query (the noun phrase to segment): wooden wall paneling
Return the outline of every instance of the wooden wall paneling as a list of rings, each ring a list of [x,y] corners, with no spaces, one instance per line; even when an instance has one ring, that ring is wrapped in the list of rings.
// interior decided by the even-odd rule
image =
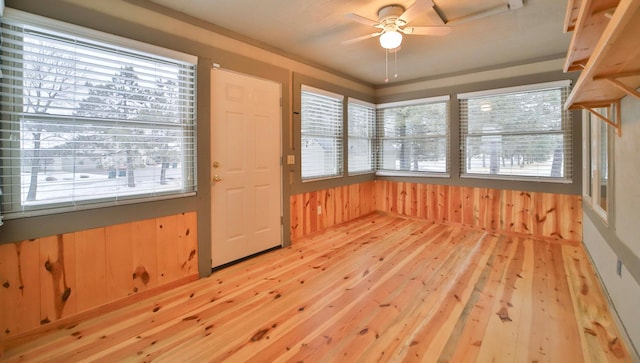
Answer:
[[[426,219],[426,208],[427,204],[426,197],[427,199],[426,190],[426,184],[416,184],[416,212],[415,217],[421,219]]]
[[[476,226],[476,215],[475,211],[476,205],[474,199],[474,188],[468,187],[461,187],[462,209],[462,224],[469,226]]]
[[[363,184],[364,187],[360,189],[360,193],[362,202],[361,202],[363,210],[363,215],[375,212],[376,210],[376,206],[378,202],[376,196],[376,183],[373,181]]]
[[[488,221],[487,228],[492,231],[496,231],[500,229],[500,214],[501,210],[500,206],[502,201],[501,198],[501,190],[495,189],[488,189],[487,191],[489,207],[489,216]]]
[[[300,237],[319,230],[377,211],[440,222],[473,226],[491,231],[502,231],[533,236],[574,240],[582,240],[581,201],[580,196],[528,192],[487,188],[464,187],[378,180],[374,182],[369,182],[298,195],[291,198],[292,220],[292,238]],[[322,204],[326,216],[318,218],[315,209],[316,203],[323,203],[329,194],[333,194],[335,217],[332,224],[327,203]],[[300,223],[309,226],[300,230]],[[315,207],[310,211],[309,203]],[[299,204],[305,204],[302,210]]]
[[[566,239],[577,241],[582,241],[583,236],[582,233],[583,226],[582,217],[582,197],[578,195],[561,195],[557,206],[558,230],[562,236]]]
[[[502,190],[501,193],[501,200],[500,223],[500,229],[504,231],[513,232],[515,224],[514,219],[514,196],[515,192],[511,190]]]
[[[311,192],[306,195],[307,200],[305,204],[305,234],[312,233],[318,231],[318,220],[317,207],[318,203],[317,192]]]
[[[23,332],[40,324],[40,278],[38,269],[39,243],[38,239],[0,245],[0,337],[5,337]]]
[[[184,277],[199,273],[198,272],[197,259],[197,212],[190,212],[188,213],[184,213],[177,216],[178,220],[178,248],[179,266],[182,272],[180,277]]]
[[[394,182],[386,182],[386,208],[385,212],[393,214],[398,214],[397,205],[397,197],[398,183]]]
[[[321,209],[321,213],[319,217],[318,229],[321,230],[329,227],[335,225],[335,215],[334,192],[334,188],[330,188],[332,189],[321,190],[318,195],[317,202]]]
[[[387,211],[392,214],[400,214],[400,210],[398,209],[399,187],[403,183],[397,182],[389,182],[387,191],[388,199],[388,207]]]
[[[450,196],[449,191],[449,187],[445,185],[437,185],[436,188],[437,192],[438,208],[438,216],[437,220],[445,223],[450,222],[449,219],[450,200],[449,199]]]
[[[161,285],[178,279],[181,275],[179,263],[178,250],[179,245],[177,238],[179,232],[179,228],[176,216],[168,216],[156,218],[157,257],[158,279],[158,283]]]
[[[76,232],[74,234],[75,244],[77,301],[77,312],[85,311],[103,304],[107,302],[106,251],[105,228],[94,229]]]
[[[449,222],[458,224],[462,224],[462,212],[463,214],[462,205],[462,197],[463,189],[460,187],[449,187],[449,202],[450,206],[449,211]]]
[[[156,237],[156,223],[155,218],[131,223],[131,227],[134,237],[132,243],[132,264],[133,270],[132,274],[133,286],[133,292],[135,293],[159,286],[158,285],[157,250]]]
[[[433,185],[427,184],[422,185],[422,189],[423,195],[422,199],[424,202],[424,206],[423,211],[424,219],[431,220],[435,219],[435,207],[434,200]]]
[[[334,200],[334,204],[335,218],[334,223],[337,225],[347,221],[348,196],[346,187],[342,186],[343,187],[339,187],[333,188]]]
[[[134,287],[134,282],[133,275],[134,271],[133,262],[133,249],[134,231],[132,223],[126,223],[105,227],[106,275],[106,287],[107,301],[112,301],[123,298],[133,293]]]
[[[76,265],[75,244],[75,235],[72,233],[53,236],[39,239],[39,261],[38,268],[40,276],[40,324],[44,324],[75,314],[77,310]]]
[[[360,184],[353,184],[346,187],[348,191],[349,199],[349,209],[348,220],[351,220],[357,218],[362,215],[361,207],[360,194]]]
[[[418,218],[420,214],[420,209],[419,205],[421,204],[420,199],[421,199],[420,192],[420,184],[416,183],[408,183],[405,187],[407,198],[406,204],[407,215],[412,216],[410,217]]]
[[[532,235],[544,235],[545,222],[547,222],[545,204],[543,199],[547,197],[541,193],[532,193],[533,198],[531,200],[532,204],[531,207],[531,211],[533,219],[532,228]],[[550,217],[550,222],[552,219]]]
[[[290,196],[290,235],[292,240],[295,240],[303,236],[304,236],[303,230],[304,230],[303,226],[304,206],[304,194],[298,194]]]
[[[478,211],[477,226],[486,229],[487,227],[487,223],[489,211],[489,204],[487,192],[487,188],[477,188],[475,194],[476,202],[478,206]]]
[[[547,236],[557,237],[561,239],[566,239],[562,232],[561,219],[559,212],[560,206],[563,202],[563,196],[557,194],[543,193],[542,203],[544,215],[542,218],[546,218],[546,222],[543,222],[542,235]]]
[[[519,233],[529,234],[533,234],[532,217],[531,209],[532,207],[532,194],[529,192],[517,192],[518,195],[515,197],[514,210],[514,216],[515,220],[514,227],[514,232]]]
[[[376,196],[375,201],[375,209],[378,211],[386,211],[386,187],[387,183],[382,180],[375,180],[374,183],[374,191]]]

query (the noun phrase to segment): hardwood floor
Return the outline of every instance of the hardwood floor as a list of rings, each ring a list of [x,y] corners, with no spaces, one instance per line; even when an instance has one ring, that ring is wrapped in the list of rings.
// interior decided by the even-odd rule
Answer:
[[[543,241],[488,233],[482,230],[374,214],[296,241],[292,247],[274,251],[215,272],[211,276],[122,308],[80,321],[5,341],[2,360],[11,361],[189,361],[270,362],[274,361],[341,362],[405,361],[412,362],[585,362],[631,361],[584,250],[578,243]]]

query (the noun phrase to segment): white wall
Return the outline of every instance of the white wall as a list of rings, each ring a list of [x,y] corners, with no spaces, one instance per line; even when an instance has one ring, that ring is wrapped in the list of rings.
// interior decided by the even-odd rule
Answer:
[[[616,233],[622,242],[626,244],[636,256],[640,256],[640,101],[632,97],[625,97],[622,101],[622,137],[615,137],[615,178],[614,182],[615,188],[615,199],[614,203],[615,213],[615,226]]]

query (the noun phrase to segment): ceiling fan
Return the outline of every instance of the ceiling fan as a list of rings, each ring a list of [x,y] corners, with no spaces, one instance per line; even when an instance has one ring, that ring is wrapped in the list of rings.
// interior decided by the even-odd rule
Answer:
[[[341,42],[344,44],[349,44],[363,40],[379,36],[381,47],[388,49],[395,49],[399,47],[402,41],[402,34],[425,35],[437,36],[449,34],[451,28],[447,26],[431,26],[407,27],[408,23],[422,12],[426,11],[434,5],[432,0],[416,0],[413,4],[406,9],[400,5],[389,5],[381,8],[378,12],[378,22],[354,13],[347,14],[348,18],[354,21],[380,29],[376,32]]]

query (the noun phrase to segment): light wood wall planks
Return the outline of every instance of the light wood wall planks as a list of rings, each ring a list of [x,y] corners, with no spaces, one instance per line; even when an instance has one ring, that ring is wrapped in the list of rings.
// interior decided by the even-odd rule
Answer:
[[[197,226],[196,211],[181,214],[70,233],[0,245],[0,338],[12,336],[67,317],[188,277],[197,278]]]
[[[582,241],[582,196],[484,188],[421,184],[416,183],[385,181],[376,181],[376,207],[378,211],[446,223],[451,223],[477,227],[492,231],[509,232],[541,238],[549,238],[578,241]]]
[[[362,183],[294,195],[290,196],[290,213],[291,239],[294,240],[307,235],[357,218],[375,212],[375,181]]]
[[[580,196],[483,188],[424,184],[378,180],[377,181],[318,191],[291,196],[291,236],[292,240],[359,217],[377,211],[394,215],[399,215],[442,223],[451,223],[477,227],[489,230],[528,236],[578,241],[582,241],[582,200]],[[316,211],[319,205],[322,209],[321,214]]]

